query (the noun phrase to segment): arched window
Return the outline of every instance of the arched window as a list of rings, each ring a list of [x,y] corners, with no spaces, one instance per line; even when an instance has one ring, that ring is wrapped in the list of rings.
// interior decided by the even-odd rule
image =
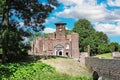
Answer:
[[[70,53],[66,52],[66,56],[69,56],[69,54]]]
[[[66,44],[66,49],[69,49],[69,44]]]
[[[64,48],[65,47],[59,44],[54,47],[56,50],[63,50]]]

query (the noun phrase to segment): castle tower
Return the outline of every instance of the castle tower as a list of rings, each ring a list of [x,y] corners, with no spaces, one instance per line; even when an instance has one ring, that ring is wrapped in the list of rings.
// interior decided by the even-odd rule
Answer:
[[[76,33],[72,33],[71,36],[72,41],[71,39],[72,43],[72,57],[78,59],[80,55],[79,52],[79,42],[78,44],[79,39],[79,35]]]
[[[61,23],[55,23],[56,27],[56,39],[65,39],[66,37],[65,27],[66,23],[59,22]]]

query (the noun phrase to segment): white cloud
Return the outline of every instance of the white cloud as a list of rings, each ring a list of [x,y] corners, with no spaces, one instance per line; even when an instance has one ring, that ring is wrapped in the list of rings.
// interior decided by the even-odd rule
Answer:
[[[108,5],[113,6],[119,6],[120,8],[120,0],[107,0],[108,4]]]
[[[54,22],[59,22],[59,19],[56,17],[51,17],[49,20],[49,21]]]
[[[90,4],[93,3],[91,4],[96,4],[97,3],[96,0],[57,0],[62,3],[66,6],[74,6],[79,4],[80,5],[87,4],[85,3]],[[91,3],[89,3],[90,1]]]
[[[65,25],[66,30],[72,30],[66,26]]]
[[[114,9],[116,8],[114,8],[111,10],[107,8],[107,4],[108,3],[108,5],[113,6],[120,6],[120,0],[107,0],[107,2],[107,3],[102,3],[98,4],[97,5],[97,0],[59,0],[62,4],[63,2],[64,8],[64,10],[60,12],[56,12],[55,15],[60,17],[69,18],[73,18],[77,20],[80,19],[86,19],[90,21],[91,22],[93,23],[91,24],[95,24],[95,28],[97,31],[101,31],[105,33],[109,36],[116,36],[120,35],[120,9],[118,8]],[[116,24],[110,24],[110,22],[117,22],[117,26]],[[104,22],[104,24],[100,23],[98,22]]]
[[[84,18],[92,22],[96,22],[103,21],[107,22],[112,21],[120,20],[120,15],[117,14],[120,13],[120,12],[119,10],[111,11],[107,9],[106,8],[107,5],[103,3],[99,4],[98,6],[97,1],[98,0],[58,0],[64,4],[64,7],[69,6],[71,7],[63,8],[65,9],[61,12],[58,12],[54,15],[61,17],[68,18],[72,18],[77,19]]]
[[[61,21],[56,17],[49,17],[51,18],[47,18],[45,23],[43,24],[52,23],[50,22],[54,23],[59,22]]]
[[[48,27],[46,28],[45,28],[43,32],[46,33],[53,33],[57,30],[56,29]],[[67,26],[66,29],[66,30],[70,30]]]
[[[102,23],[98,24],[100,23],[95,24],[96,27],[94,28],[98,31],[101,31],[108,35],[109,36],[120,36],[120,22],[119,22],[116,24],[112,23],[114,24],[106,23]]]
[[[54,28],[47,28],[49,27],[45,28],[43,32],[46,33],[52,33],[56,31]]]
[[[90,1],[92,0],[67,0],[65,1],[61,0],[59,1],[64,2],[62,3],[66,6],[65,4],[72,3],[74,3],[70,5],[76,4],[75,5],[69,8],[64,9],[64,11],[56,13],[57,17],[58,16],[69,18],[79,19],[80,18],[85,18],[91,21],[97,21],[105,17],[106,15],[104,8],[104,5],[103,4],[99,5],[96,5],[96,1],[94,0]]]

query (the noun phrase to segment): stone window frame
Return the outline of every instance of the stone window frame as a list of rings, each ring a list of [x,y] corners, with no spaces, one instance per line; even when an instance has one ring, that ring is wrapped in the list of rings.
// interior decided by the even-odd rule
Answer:
[[[68,43],[65,44],[65,49],[68,50],[70,49],[70,44]]]

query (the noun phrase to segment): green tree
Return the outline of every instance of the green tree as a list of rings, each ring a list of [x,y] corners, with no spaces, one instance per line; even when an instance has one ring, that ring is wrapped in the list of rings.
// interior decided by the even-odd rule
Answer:
[[[119,51],[119,44],[117,42],[113,42],[109,44],[109,47],[111,52],[118,51]]]
[[[103,53],[107,53],[111,52],[109,46],[109,44],[101,44],[103,45],[99,45],[98,48],[98,53],[103,54]]]
[[[46,38],[48,38],[48,33],[44,33],[43,37]]]
[[[120,52],[120,45],[119,43],[119,47],[118,51]]]
[[[31,28],[34,31],[39,31],[44,29],[43,23],[44,23],[46,18],[47,18],[49,14],[54,8],[54,6],[58,6],[58,2],[55,0],[44,0],[46,1],[40,0],[0,0],[0,3],[3,3],[1,4],[0,5],[0,13],[2,21],[0,26],[1,30],[0,33],[1,31],[1,45],[3,53],[3,55],[2,60],[4,64],[5,60],[6,54],[8,54],[13,51],[9,51],[8,46],[9,46],[13,47],[12,43],[11,44],[10,37],[12,32],[11,32],[9,31],[13,29],[11,28],[16,28],[13,30],[18,30],[18,35],[17,33],[17,31],[13,32],[15,35],[13,35],[15,39],[15,41],[17,41],[17,37],[15,36],[19,35],[18,36],[22,35],[20,36],[27,36],[31,34],[29,32]],[[20,19],[24,24],[26,28],[27,27],[28,30],[24,31],[24,28],[23,30],[19,29],[21,28],[19,22]],[[12,41],[14,44],[14,40]],[[16,46],[16,47],[17,48],[19,45]],[[30,29],[28,28],[29,26],[30,28]]]
[[[107,35],[102,32],[99,32],[95,31],[95,30],[89,21],[84,19],[82,19],[78,20],[75,24],[74,29],[73,27],[73,31],[79,34],[79,47],[81,52],[86,51],[87,51],[87,46],[90,45],[91,49],[91,53],[94,54],[96,54],[104,52],[108,52],[106,44],[107,45],[109,42]],[[102,46],[103,47],[104,44],[104,50],[103,50]]]
[[[29,38],[30,41],[34,41],[32,40],[36,37],[42,37],[43,35],[41,31],[39,32],[34,32]]]
[[[2,16],[3,8],[2,7],[4,6],[5,0],[0,0],[0,16]]]
[[[95,32],[95,31],[91,24],[88,20],[84,19],[79,19],[75,24],[73,30],[73,32],[75,32],[79,34],[79,46],[81,53],[83,50],[84,52],[87,44],[85,46],[84,40],[92,34],[96,33]]]
[[[66,30],[66,34],[69,35],[74,31],[71,30]]]

